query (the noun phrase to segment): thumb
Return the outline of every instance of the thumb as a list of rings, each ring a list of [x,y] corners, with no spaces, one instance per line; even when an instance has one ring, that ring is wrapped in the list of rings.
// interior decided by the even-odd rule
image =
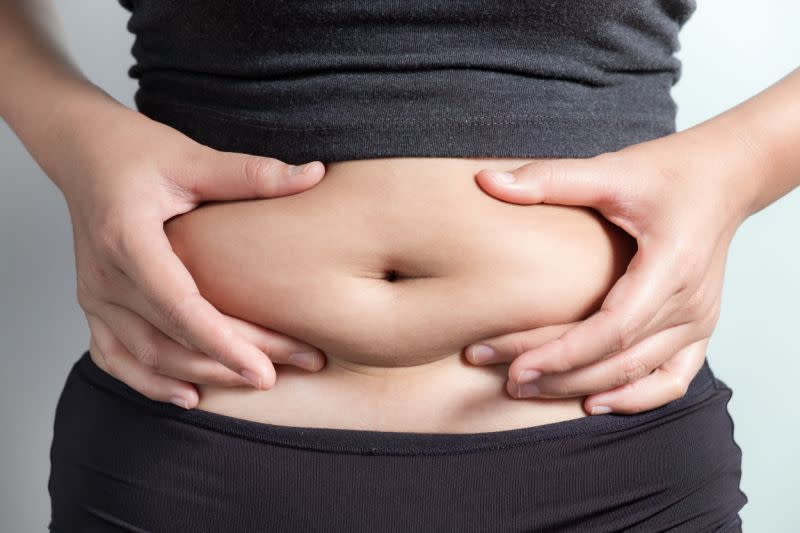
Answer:
[[[249,154],[218,150],[205,146],[199,156],[192,158],[191,162],[181,170],[182,178],[179,185],[191,194],[196,201],[211,200],[233,200],[291,195],[311,187],[320,181],[326,170],[322,162],[315,161],[302,165],[290,165],[277,159]]]
[[[618,175],[607,161],[597,156],[584,159],[544,159],[536,160],[510,171],[505,172],[483,169],[476,173],[478,183],[487,193],[501,200],[523,204],[535,204],[540,203],[595,207],[608,204],[614,198],[615,179]]]

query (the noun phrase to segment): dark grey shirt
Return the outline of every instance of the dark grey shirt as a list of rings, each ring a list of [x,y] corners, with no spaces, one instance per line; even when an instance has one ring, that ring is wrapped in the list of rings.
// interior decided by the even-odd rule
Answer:
[[[126,28],[136,35],[129,75],[140,82],[134,100],[139,111],[215,148],[275,157],[290,163],[406,156],[470,157],[588,157],[675,132],[675,104],[669,91],[680,75],[678,31],[696,8],[695,0],[430,0],[422,2],[394,0],[266,0],[117,0],[132,13]]]

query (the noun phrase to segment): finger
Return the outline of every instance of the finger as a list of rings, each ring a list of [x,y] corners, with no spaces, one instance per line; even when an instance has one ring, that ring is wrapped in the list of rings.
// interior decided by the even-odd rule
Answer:
[[[190,158],[184,159],[185,164],[171,173],[181,187],[191,194],[196,201],[207,200],[239,200],[247,198],[276,197],[293,194],[309,188],[319,182],[325,173],[323,162],[315,161],[301,165],[290,165],[277,159],[242,153],[217,150],[205,146]]]
[[[506,363],[512,361],[522,353],[535,348],[557,337],[580,322],[578,321],[568,323],[543,326],[530,330],[510,333],[482,340],[478,343],[471,344],[465,348],[465,355],[468,361],[474,364],[489,364]]]
[[[251,385],[246,379],[208,356],[188,349],[172,340],[135,313],[115,304],[107,303],[101,308],[102,320],[131,355],[154,372],[163,375],[193,383],[232,386]]]
[[[241,333],[243,337],[268,354],[273,363],[293,365],[311,371],[319,371],[325,366],[326,358],[324,354],[314,346],[260,326],[255,325],[239,318],[225,315],[237,330]]]
[[[600,309],[595,313],[559,337],[519,356],[509,367],[509,379],[518,382],[527,382],[542,374],[565,372],[601,359],[615,352],[628,348],[642,338],[662,328],[660,324],[653,323],[652,319],[671,296],[680,290],[679,283],[675,282],[673,251],[663,243],[638,249],[624,274],[609,291]]]
[[[686,393],[690,383],[702,367],[706,357],[706,350],[709,338],[704,338],[685,347],[646,377],[618,388],[587,397],[583,404],[586,412],[592,414],[603,414],[609,412],[632,414],[656,408],[683,397]]]
[[[621,184],[619,180],[620,172],[603,157],[598,156],[589,158],[565,158],[536,160],[506,172],[482,169],[475,175],[479,185],[488,193],[501,199],[520,204],[535,204],[539,203],[597,207],[609,205],[621,191],[617,190]]]
[[[135,359],[114,336],[106,324],[98,317],[94,315],[87,315],[91,335],[90,346],[90,354],[95,362],[101,369],[146,397],[156,401],[170,402],[184,408],[191,408],[196,406],[199,401],[199,394],[195,387],[189,383],[157,374]]]
[[[692,328],[689,324],[669,328],[645,338],[628,349],[617,353],[606,359],[564,373],[543,375],[532,382],[521,385],[509,380],[507,386],[510,395],[517,397],[544,397],[551,398],[581,396],[603,392],[638,380],[648,375],[670,358],[681,348],[696,339],[692,334]]]
[[[173,251],[161,225],[155,228],[143,226],[125,235],[118,256],[117,266],[126,273],[145,298],[148,304],[145,309],[137,309],[138,314],[179,343],[191,350],[206,354],[247,379],[258,389],[271,388],[274,384],[276,377],[274,368],[266,354],[239,334],[218,310],[202,296],[188,270]]]
[[[264,327],[230,315],[222,314],[223,319],[227,322],[247,341],[267,355],[272,363],[293,365],[311,371],[319,371],[325,366],[326,360],[325,354],[312,345]],[[122,296],[115,298],[116,302],[111,304],[122,308],[121,302],[131,309],[148,309],[149,305],[134,286],[130,290],[124,290]],[[106,314],[104,303],[92,305],[92,310],[100,315]],[[147,357],[138,357],[138,352],[129,345],[125,346],[141,360],[146,362]],[[217,365],[222,365],[204,354],[200,354]]]

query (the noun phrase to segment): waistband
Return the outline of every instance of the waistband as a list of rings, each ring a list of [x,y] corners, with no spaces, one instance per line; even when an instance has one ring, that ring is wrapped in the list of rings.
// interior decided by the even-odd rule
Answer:
[[[238,437],[279,446],[310,450],[366,455],[425,455],[456,454],[503,449],[551,439],[588,437],[637,427],[697,406],[722,389],[729,394],[730,389],[714,375],[706,359],[683,397],[655,409],[631,415],[610,413],[510,430],[470,433],[434,433],[400,432],[277,425],[238,418],[198,409],[184,409],[169,403],[152,400],[99,368],[90,357],[90,353],[87,349],[72,367],[67,384],[79,380],[98,388],[122,401],[134,403],[150,416],[170,419],[201,428]]]

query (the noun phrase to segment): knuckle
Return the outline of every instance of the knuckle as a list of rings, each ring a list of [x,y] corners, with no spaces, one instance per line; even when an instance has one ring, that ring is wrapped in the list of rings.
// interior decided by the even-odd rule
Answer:
[[[167,191],[175,197],[192,201],[197,201],[200,193],[199,184],[206,169],[222,156],[224,152],[196,142],[190,138],[191,143],[188,150],[183,144],[173,152],[176,161],[181,162],[177,168],[166,170],[163,174],[164,179],[162,183],[166,186]]]
[[[706,292],[702,287],[700,287],[690,295],[684,306],[684,311],[688,319],[692,321],[697,321],[706,317],[709,310],[709,305]]]
[[[649,369],[648,367],[641,358],[635,355],[629,355],[623,359],[620,375],[621,384],[638,382],[637,381],[649,374]]]
[[[106,216],[99,224],[95,233],[94,240],[103,255],[109,255],[113,257],[118,257],[121,251],[122,230],[120,221],[118,217],[110,216]]]
[[[236,333],[232,327],[228,326],[221,326],[215,329],[214,334],[210,336],[213,340],[211,347],[210,345],[211,354],[214,358],[222,362],[230,364],[232,358],[225,355],[228,353],[229,347],[233,345],[236,337]]]
[[[200,296],[198,292],[193,292],[168,303],[163,308],[161,314],[168,325],[182,334],[187,330],[188,316],[187,308],[190,303]]]
[[[116,353],[110,350],[102,350],[98,353],[100,354],[100,358],[105,366],[105,370],[110,374],[120,379],[120,376],[117,375],[116,360]]]
[[[140,241],[142,229],[134,224],[128,224],[125,229],[120,230],[117,236],[116,245],[111,251],[112,258],[119,261],[123,259],[130,262],[130,258],[135,257],[136,247]]]
[[[679,286],[681,290],[686,290],[694,286],[698,275],[704,270],[700,264],[700,259],[688,239],[684,238],[678,238],[673,243],[673,261],[679,282]]]
[[[249,186],[255,191],[260,193],[265,192],[271,182],[270,178],[278,176],[283,163],[273,158],[252,156],[245,158],[244,167],[244,173],[245,179]]]
[[[85,264],[79,273],[79,285],[87,294],[93,291],[90,288],[95,287],[104,292],[113,284],[113,275],[112,268],[100,261],[92,260]]]
[[[555,372],[566,372],[573,369],[575,365],[570,354],[573,353],[569,340],[564,338],[557,338],[547,343],[550,344],[553,356],[550,359],[550,368]]]
[[[698,296],[694,295],[684,304],[681,315],[681,317],[684,323],[691,322],[695,322],[704,317],[703,308],[703,304]]]
[[[689,322],[692,338],[697,339],[703,338],[709,336],[713,331],[718,321],[720,312],[720,304],[715,300],[710,302],[705,302],[701,305],[696,305],[689,308],[686,312],[688,318],[684,318],[683,323]]]
[[[136,358],[148,367],[159,369],[161,364],[161,359],[159,356],[160,351],[159,348],[155,342],[148,340],[138,345],[135,354]]]
[[[530,343],[525,335],[515,335],[508,339],[508,346],[516,356],[517,355],[524,353],[532,348],[532,344]]]
[[[549,365],[552,372],[559,373],[563,373],[568,372],[576,368],[577,365],[573,363],[571,358],[565,354],[552,358],[552,363]]]
[[[649,389],[643,389],[643,384],[642,380],[635,380],[625,383],[624,386],[625,390],[632,393],[640,395],[633,397],[641,402],[649,395]]]
[[[624,315],[620,321],[616,331],[615,337],[613,338],[610,352],[612,352],[628,348],[633,345],[637,338],[639,327],[635,316],[629,315]]]
[[[651,202],[650,195],[643,194],[632,186],[620,187],[615,177],[629,175],[626,165],[626,156],[613,152],[607,152],[594,157],[602,169],[604,179],[600,180],[596,192],[596,201],[599,208],[611,208],[620,217],[626,220],[634,220],[638,213],[642,212],[642,208]]]
[[[81,275],[78,274],[76,286],[76,297],[79,305],[84,312],[88,313],[93,311],[95,306],[95,299],[92,297],[91,292],[85,280]]]
[[[539,163],[539,179],[545,183],[558,183],[564,179],[564,171],[563,167],[550,160],[544,160]]]
[[[554,381],[547,383],[546,392],[543,386],[542,390],[548,394],[548,396],[569,397],[574,394],[575,390],[567,381],[563,380],[554,380]]]
[[[706,316],[705,329],[710,332],[715,328],[719,320],[721,312],[721,304],[720,299],[715,300]]]

